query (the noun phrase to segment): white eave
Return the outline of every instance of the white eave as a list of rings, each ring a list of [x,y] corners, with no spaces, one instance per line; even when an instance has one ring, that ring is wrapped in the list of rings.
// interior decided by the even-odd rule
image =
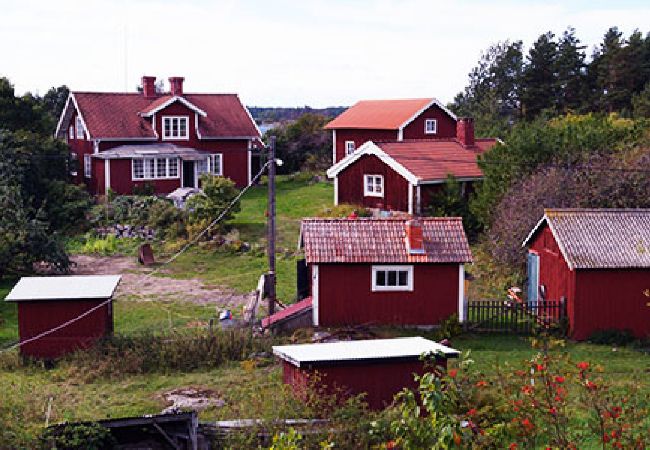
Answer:
[[[440,101],[435,98],[434,97],[431,101],[419,110],[399,127],[398,132],[401,137],[404,129],[407,126],[417,118],[425,111],[432,106],[437,106],[444,112],[456,121],[458,120],[457,116],[440,102]]]
[[[565,248],[561,240],[558,236],[555,230],[551,221],[550,221],[545,213],[544,215],[538,222],[522,243],[522,247],[526,247],[541,228],[544,223],[547,224],[555,240],[566,263],[570,270],[574,270],[574,266],[571,260],[568,256]]]
[[[161,110],[178,101],[190,109],[197,113],[203,117],[207,117],[207,113],[202,110],[184,98],[180,96],[173,96],[165,102],[158,106],[152,110],[145,112],[139,113],[143,117],[150,117],[152,116]]]
[[[74,93],[71,92],[69,95],[64,108],[58,121],[56,129],[54,134],[55,138],[62,138],[66,136],[68,124],[72,114],[70,111],[70,104],[72,103],[79,117],[82,122],[86,139],[90,140],[91,138],[89,129],[86,123],[82,113],[77,103]],[[66,122],[66,129],[64,132],[61,128],[63,124],[66,117],[69,119]]]
[[[385,152],[372,141],[367,141],[353,153],[347,156],[331,167],[327,171],[327,176],[330,178],[335,178],[340,172],[365,155],[373,155],[377,157],[403,177],[413,185],[419,184],[420,179]]]

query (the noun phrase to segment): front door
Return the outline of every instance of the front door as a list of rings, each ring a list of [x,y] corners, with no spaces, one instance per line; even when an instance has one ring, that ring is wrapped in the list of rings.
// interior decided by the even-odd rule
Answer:
[[[182,180],[182,187],[189,187],[194,188],[196,184],[195,181],[195,169],[194,165],[195,165],[194,161],[183,161]]]

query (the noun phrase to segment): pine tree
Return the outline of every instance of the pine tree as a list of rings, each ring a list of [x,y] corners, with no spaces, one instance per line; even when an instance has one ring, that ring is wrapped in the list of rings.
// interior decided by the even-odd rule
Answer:
[[[521,94],[522,114],[525,119],[532,120],[545,110],[557,110],[557,76],[556,71],[558,55],[558,46],[554,39],[555,35],[551,32],[547,32],[539,37],[530,50],[523,73],[521,85]]]
[[[557,78],[556,82],[557,102],[557,108],[560,113],[565,114],[571,111],[579,111],[582,106],[582,101],[583,87],[586,81],[585,46],[580,44],[579,40],[575,35],[575,28],[569,27],[563,34],[558,44],[558,52],[556,62],[556,70]]]

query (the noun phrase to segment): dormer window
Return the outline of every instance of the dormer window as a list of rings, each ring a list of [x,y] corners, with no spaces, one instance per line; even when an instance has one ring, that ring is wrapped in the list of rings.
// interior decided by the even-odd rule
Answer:
[[[436,134],[437,132],[437,120],[435,119],[426,119],[425,122],[425,134]]]
[[[76,116],[76,138],[79,139],[84,139],[85,135],[84,134],[84,128],[83,123],[80,116]]]
[[[189,139],[188,126],[189,119],[188,116],[163,116],[163,139],[166,140],[181,139],[185,140]]]
[[[351,154],[354,153],[355,149],[355,142],[353,141],[345,141],[346,156]]]
[[[74,131],[74,125],[70,124],[69,128],[69,132],[68,136],[69,140],[73,140],[75,136]]]

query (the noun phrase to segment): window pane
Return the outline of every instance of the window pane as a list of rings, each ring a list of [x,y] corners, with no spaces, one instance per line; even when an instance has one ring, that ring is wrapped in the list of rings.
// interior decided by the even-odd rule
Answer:
[[[384,271],[376,271],[376,285],[379,286],[385,286],[386,284],[386,272]]]
[[[387,285],[390,286],[397,286],[397,272],[395,271],[387,271],[387,276],[388,274],[387,281]]]
[[[143,178],[143,160],[141,159],[134,159],[133,162],[133,178],[135,179],[139,179]]]
[[[178,159],[176,158],[170,158],[169,161],[169,175],[170,177],[174,177],[178,176]]]
[[[145,167],[145,178],[154,178],[154,170],[155,160],[153,159],[146,159],[145,161],[144,159]]]
[[[187,118],[183,118],[179,119],[180,132],[179,135],[181,137],[186,137],[187,133]]]
[[[201,160],[197,161],[197,172],[200,174],[208,172],[208,166],[209,156],[208,158]]]
[[[159,178],[163,178],[167,177],[166,164],[166,159],[164,158],[159,158],[157,159],[156,160],[156,177]]]
[[[408,272],[406,271],[399,271],[398,274],[398,285],[401,286],[407,286],[408,284]]]
[[[367,191],[369,192],[373,192],[373,181],[372,177],[368,177],[367,180]]]
[[[172,135],[173,137],[177,137],[178,135],[178,120],[179,119],[176,118],[172,119]]]
[[[169,137],[171,132],[170,118],[165,118],[164,121],[164,135],[165,137]]]

